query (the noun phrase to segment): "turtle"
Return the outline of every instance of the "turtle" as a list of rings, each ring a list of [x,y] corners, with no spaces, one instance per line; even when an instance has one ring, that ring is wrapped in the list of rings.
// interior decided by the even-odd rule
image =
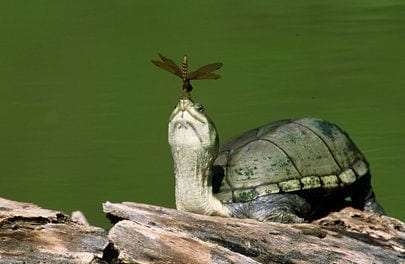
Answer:
[[[321,119],[311,117],[280,120],[249,130],[219,147],[219,139],[216,127],[203,106],[192,99],[190,86],[183,83],[183,93],[171,114],[168,126],[168,139],[172,154],[175,179],[175,197],[177,209],[200,214],[253,219],[286,223],[300,223],[312,220],[325,214],[348,205],[383,215],[385,211],[376,200],[371,184],[370,166],[365,157],[346,132],[337,125]],[[163,64],[169,62],[173,74],[176,70],[186,84],[190,81],[186,57],[183,61],[183,67],[176,69],[173,62],[160,55]],[[203,75],[218,69],[220,64],[195,71]]]

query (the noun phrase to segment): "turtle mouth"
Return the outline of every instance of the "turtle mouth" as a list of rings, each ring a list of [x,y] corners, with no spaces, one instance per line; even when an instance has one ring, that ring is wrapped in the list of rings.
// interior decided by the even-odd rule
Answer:
[[[194,119],[199,122],[203,124],[206,124],[206,121],[200,117],[188,108],[184,109],[176,108],[172,114],[171,115],[171,120],[175,119],[176,117],[180,119],[185,119],[184,114],[187,113]],[[181,121],[177,121],[175,122],[179,122]]]

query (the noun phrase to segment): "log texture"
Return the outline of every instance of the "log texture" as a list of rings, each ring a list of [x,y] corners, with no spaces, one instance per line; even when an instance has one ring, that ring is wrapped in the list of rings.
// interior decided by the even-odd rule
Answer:
[[[361,263],[405,263],[405,227],[403,222],[389,217],[376,215],[349,208],[332,214],[311,224],[292,224],[264,223],[246,219],[235,219],[198,215],[155,206],[127,202],[121,203],[114,203],[106,202],[103,206],[108,217],[115,223],[108,236],[116,253],[116,262],[121,263],[177,263],[181,264],[206,263]]]
[[[107,263],[102,260],[104,250],[108,244],[106,232],[100,228],[83,225],[73,221],[67,216],[60,212],[51,210],[44,209],[32,204],[16,202],[0,198],[0,264],[44,263],[61,264],[73,263],[77,264],[98,263]]]
[[[38,263],[114,264],[137,263],[203,264],[208,263],[217,264],[299,263],[405,263],[405,225],[401,221],[388,217],[383,217],[348,208],[325,217],[310,224],[292,224],[264,223],[246,219],[235,219],[198,215],[150,205],[131,203],[104,203],[104,210],[114,225],[107,234],[103,229],[88,225],[84,215],[78,212],[72,218],[60,212],[41,208],[32,204],[16,202],[0,198],[0,264],[23,264]]]

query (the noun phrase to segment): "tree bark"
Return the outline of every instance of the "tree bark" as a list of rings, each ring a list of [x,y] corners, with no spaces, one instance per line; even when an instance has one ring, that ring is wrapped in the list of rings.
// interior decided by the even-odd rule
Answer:
[[[131,203],[104,203],[104,210],[115,225],[110,230],[108,234],[102,229],[88,225],[84,215],[76,212],[72,218],[58,211],[44,209],[32,204],[16,202],[0,198],[0,264],[61,263],[89,264],[162,263],[195,264],[212,263],[216,264],[235,263],[253,264],[266,263],[405,263],[405,226],[403,222],[389,217],[375,215],[348,208],[311,223],[305,224],[286,224],[258,222],[254,220],[226,218],[198,215],[150,205]]]
[[[93,263],[106,263],[102,260],[103,256],[103,251],[109,244],[106,233],[103,229],[84,225],[74,222],[67,216],[60,212],[51,210],[44,209],[32,204],[16,202],[0,198],[0,264],[44,263],[60,264],[73,263]]]
[[[359,263],[405,263],[404,232],[405,228],[404,223],[389,217],[372,214],[349,208],[332,214],[311,224],[293,224],[265,223],[247,219],[235,219],[198,215],[160,207],[127,202],[123,203],[114,203],[106,202],[104,206],[104,211],[115,224],[108,235],[116,251],[119,263],[177,263],[181,264],[204,263]]]

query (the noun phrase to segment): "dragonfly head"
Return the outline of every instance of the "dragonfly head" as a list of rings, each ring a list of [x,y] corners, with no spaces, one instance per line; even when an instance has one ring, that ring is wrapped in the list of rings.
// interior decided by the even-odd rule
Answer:
[[[181,62],[180,66],[176,64],[173,60],[167,58],[158,53],[160,60],[152,60],[151,62],[162,69],[167,71],[181,78],[183,82],[182,89],[182,98],[190,98],[191,96],[190,92],[191,92],[193,88],[190,82],[192,80],[215,79],[220,78],[220,75],[213,72],[222,67],[222,63],[214,63],[208,64],[199,68],[195,71],[189,72],[189,68],[187,55],[184,55],[183,59]]]
[[[183,93],[189,93],[191,92],[193,88],[191,84],[190,80],[187,79],[183,81],[183,83],[182,87]]]

